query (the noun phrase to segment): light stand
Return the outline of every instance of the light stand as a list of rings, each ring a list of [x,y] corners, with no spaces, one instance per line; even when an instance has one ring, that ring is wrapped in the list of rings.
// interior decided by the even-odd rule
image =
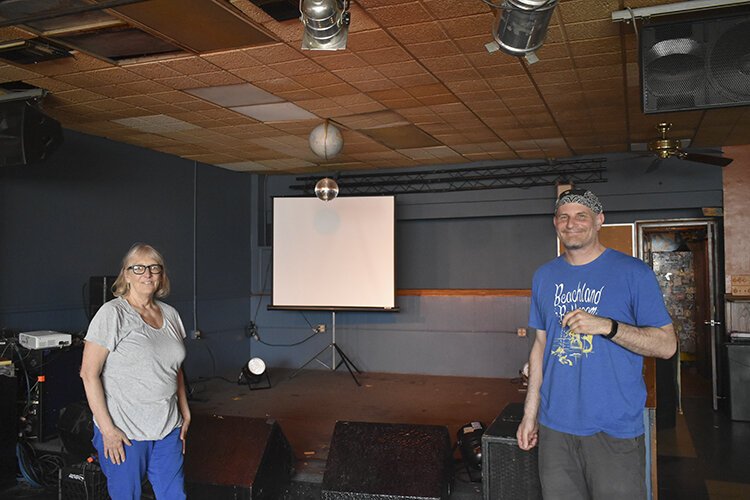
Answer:
[[[293,373],[289,378],[294,377],[311,362],[316,361],[332,371],[336,371],[342,363],[344,364],[353,379],[358,386],[362,386],[354,373],[355,370],[358,374],[362,373],[341,349],[336,342],[336,313],[332,310],[332,339],[330,343],[306,362]],[[329,365],[319,359],[320,356],[329,349],[331,349],[331,364]],[[336,355],[338,352],[340,360],[337,364],[336,360]]]

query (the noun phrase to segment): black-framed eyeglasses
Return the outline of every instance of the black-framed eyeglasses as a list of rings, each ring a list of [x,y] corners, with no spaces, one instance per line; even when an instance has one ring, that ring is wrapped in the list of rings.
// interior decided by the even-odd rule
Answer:
[[[135,275],[141,275],[145,273],[147,268],[150,272],[150,273],[155,275],[157,274],[161,274],[163,270],[163,266],[161,264],[145,265],[140,265],[130,265],[127,269],[132,271]]]

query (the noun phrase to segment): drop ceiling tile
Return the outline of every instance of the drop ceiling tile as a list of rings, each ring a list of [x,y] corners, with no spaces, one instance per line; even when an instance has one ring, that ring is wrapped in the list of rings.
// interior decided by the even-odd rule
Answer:
[[[344,83],[337,84],[331,85],[324,87],[316,87],[316,92],[322,96],[332,98],[349,95],[362,95],[355,88],[348,84]]]
[[[435,83],[438,81],[433,75],[425,73],[421,74],[411,75],[400,77],[392,77],[391,80],[397,85],[407,89],[416,86],[427,85]]]
[[[383,26],[387,28],[395,26],[425,22],[433,20],[433,16],[418,2],[399,2],[399,3],[382,7],[374,7],[368,9],[368,14]]]
[[[278,78],[284,78],[283,74],[264,65],[259,64],[245,68],[230,70],[231,73],[249,82],[255,83],[262,80]]]
[[[206,86],[217,86],[234,85],[244,83],[244,80],[228,72],[220,71],[202,74],[191,75],[193,78],[199,81]]]
[[[438,71],[435,72],[437,77],[445,83],[452,82],[469,80],[482,78],[481,77],[475,68],[467,68],[465,69]]]
[[[304,89],[285,91],[280,91],[276,92],[276,95],[281,98],[288,101],[298,101],[310,99],[314,99],[322,97],[320,94],[311,90],[302,88]]]
[[[312,60],[304,58],[299,60],[280,62],[282,63],[269,64],[270,68],[284,75],[289,76],[304,75],[318,73],[324,69],[321,66]]]
[[[401,44],[406,45],[416,43],[435,42],[444,40],[446,37],[446,33],[439,23],[434,21],[424,23],[410,24],[406,26],[390,27],[389,31]]]
[[[360,52],[359,55],[365,62],[372,65],[389,64],[401,62],[412,61],[412,56],[402,48],[393,46],[379,49],[364,51]]]
[[[434,57],[435,55],[448,56],[457,55],[461,53],[455,43],[450,40],[442,40],[440,41],[433,41],[424,43],[410,44],[406,46],[406,48],[410,54],[417,58]]]
[[[166,92],[171,90],[169,87],[150,80],[143,80],[139,81],[128,82],[117,85],[120,87],[135,94],[149,94]]]
[[[369,67],[369,64],[356,55],[348,52],[340,52],[332,54],[323,54],[324,51],[320,51],[322,55],[315,54],[314,61],[326,69],[335,72],[338,70]]]
[[[248,55],[264,64],[271,64],[306,59],[307,57],[301,53],[301,50],[297,50],[284,44],[280,43],[249,48],[245,50]]]
[[[221,69],[210,62],[198,56],[191,56],[189,57],[182,57],[174,59],[161,61],[161,64],[183,75],[189,75],[203,73],[210,73]]]
[[[366,93],[379,90],[390,89],[399,87],[394,82],[388,79],[381,79],[377,80],[371,80],[360,82],[352,82],[352,85],[359,90]]]
[[[326,71],[321,71],[321,72],[296,76],[290,77],[295,81],[301,85],[303,85],[313,89],[320,87],[324,87],[344,83],[342,79],[331,73]]]
[[[240,69],[261,64],[258,60],[249,55],[246,50],[240,49],[222,52],[216,52],[208,54],[202,54],[199,56],[214,66],[227,70]]]
[[[219,105],[226,107],[233,107],[245,105],[259,104],[277,102],[281,101],[282,99],[258,87],[245,82],[244,84],[222,85],[209,87],[197,88],[186,90],[187,93]]]
[[[152,79],[180,76],[181,73],[159,62],[149,62],[151,63],[129,64],[124,66],[131,72],[139,75],[145,78]]]
[[[598,20],[586,22],[566,24],[566,34],[569,41],[587,40],[592,39],[610,37],[619,35],[620,25],[611,21],[611,19]]]
[[[462,55],[455,56],[441,56],[430,58],[422,59],[422,63],[430,70],[436,73],[443,71],[469,69],[471,66],[467,59]]]
[[[36,87],[45,89],[51,92],[58,92],[66,90],[72,90],[76,87],[65,82],[49,77],[35,77],[24,81]],[[0,68],[0,73],[1,75],[4,69]]]
[[[356,68],[340,70],[334,70],[333,73],[338,77],[344,81],[353,84],[374,80],[380,80],[384,79],[383,75],[373,68],[369,67],[362,68]]]
[[[262,122],[290,121],[295,120],[317,119],[315,115],[292,103],[275,103],[271,104],[266,104],[251,106],[244,106],[231,108],[234,110]]]
[[[484,14],[490,11],[491,7],[483,3],[472,0],[423,0],[426,7],[437,19],[452,19],[456,17],[460,17],[477,14]]]
[[[376,29],[357,32],[350,32],[348,36],[347,49],[358,52],[368,50],[379,49],[396,45],[396,41],[383,29]]]
[[[494,17],[489,11],[485,14],[482,14],[457,18],[448,22],[441,23],[442,27],[451,38],[464,38],[479,35],[486,35],[488,38],[487,42],[491,41],[490,31]]]
[[[203,87],[206,85],[199,80],[186,76],[181,76],[179,77],[171,77],[160,79],[154,80],[158,83],[160,83],[170,88],[180,90],[190,89]]]

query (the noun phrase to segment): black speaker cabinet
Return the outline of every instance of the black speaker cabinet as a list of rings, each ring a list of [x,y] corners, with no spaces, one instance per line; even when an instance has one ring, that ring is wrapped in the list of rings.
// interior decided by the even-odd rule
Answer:
[[[750,14],[744,13],[730,16],[696,19],[691,21],[647,24],[640,29],[640,49],[643,113],[655,113],[746,105],[750,104],[750,72],[747,67],[750,56]]]
[[[334,430],[321,489],[321,500],[448,499],[452,477],[452,453],[448,429],[443,426],[338,421]]]
[[[517,446],[516,432],[523,415],[523,403],[510,403],[482,435],[482,452],[483,500],[541,500],[542,496],[538,470],[538,453],[536,447],[529,451],[523,451]]]
[[[23,100],[0,103],[0,157],[0,167],[4,166],[25,165],[43,160],[57,148],[62,141],[62,130],[59,122],[46,115],[31,103]]]
[[[25,361],[16,363],[17,370],[21,367],[25,368],[32,383],[30,398],[27,392],[27,387],[23,376],[19,376],[19,397],[26,412],[23,416],[27,426],[22,430],[25,435],[42,441],[46,441],[59,435],[57,425],[60,411],[71,403],[85,400],[85,394],[80,375],[83,348],[82,344],[75,344],[68,347],[57,349],[27,350],[20,348]]]
[[[88,463],[84,462],[59,469],[58,498],[65,500],[109,500],[106,478],[98,465],[94,463]]]
[[[94,426],[92,413],[86,400],[72,403],[63,408],[59,413],[57,425],[58,432],[63,449],[65,458],[68,463],[73,463],[84,462],[90,457],[97,453],[92,443],[94,431]]]
[[[16,444],[18,439],[17,394],[18,382],[11,365],[5,364],[0,366],[0,489],[16,484],[17,467],[16,454]]]
[[[185,459],[186,487],[188,498],[219,500],[261,500],[277,498],[289,482],[293,471],[293,457],[291,448],[278,423],[256,418],[195,414],[192,419],[188,434]]]

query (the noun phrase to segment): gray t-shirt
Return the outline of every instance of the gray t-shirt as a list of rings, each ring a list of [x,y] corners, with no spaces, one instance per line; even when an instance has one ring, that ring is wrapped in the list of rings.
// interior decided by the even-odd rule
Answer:
[[[126,300],[120,297],[112,300],[102,306],[91,321],[85,340],[99,344],[109,351],[101,376],[108,409],[114,424],[133,440],[160,440],[182,424],[182,419],[177,402],[177,373],[185,357],[186,350],[183,341],[186,335],[179,315],[174,308],[160,301],[155,302],[162,310],[163,324],[159,330],[148,325]]]

